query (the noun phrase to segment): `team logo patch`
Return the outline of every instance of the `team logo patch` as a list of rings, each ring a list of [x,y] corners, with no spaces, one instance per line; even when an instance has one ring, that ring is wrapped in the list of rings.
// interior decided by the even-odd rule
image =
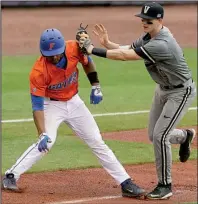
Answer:
[[[33,89],[32,87],[32,92],[36,92],[37,89],[34,87]]]
[[[55,43],[50,43],[49,46],[49,50],[52,50],[55,45]]]
[[[147,13],[150,7],[149,6],[145,6],[144,9],[144,13]]]

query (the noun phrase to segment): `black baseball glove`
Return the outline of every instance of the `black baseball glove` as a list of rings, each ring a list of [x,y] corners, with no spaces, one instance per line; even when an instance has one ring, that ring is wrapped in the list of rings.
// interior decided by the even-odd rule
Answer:
[[[82,27],[82,23],[81,22],[80,26],[77,31],[76,35],[76,39],[79,43],[79,41],[82,36],[88,38],[89,38],[89,36],[86,30],[88,26],[88,24],[86,27]]]
[[[83,54],[88,54],[86,49],[85,46],[86,48],[85,44],[86,44],[89,43],[87,44],[91,43],[91,41],[88,34],[86,30],[88,26],[88,25],[85,27],[82,26],[82,24],[81,22],[80,26],[77,31],[76,35],[76,39],[79,45],[80,49]],[[85,42],[86,40],[86,43]]]

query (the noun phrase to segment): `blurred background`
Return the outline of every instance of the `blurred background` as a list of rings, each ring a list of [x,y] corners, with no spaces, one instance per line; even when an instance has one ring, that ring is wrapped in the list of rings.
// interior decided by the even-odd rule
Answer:
[[[62,31],[66,40],[74,39],[76,31],[80,24],[87,25],[88,23],[88,30],[95,45],[99,45],[98,41],[94,35],[92,35],[93,26],[97,23],[102,23],[107,28],[111,40],[121,44],[131,44],[142,32],[140,19],[134,16],[135,14],[140,12],[141,6],[145,1],[98,1],[95,0],[91,1],[2,1],[2,41],[3,55],[37,54],[40,54],[38,45],[41,32],[46,28],[55,27]],[[197,12],[196,1],[179,1],[157,1],[165,6],[165,12],[164,23],[173,33],[181,45],[186,47],[197,46],[197,39],[196,35],[197,29]]]

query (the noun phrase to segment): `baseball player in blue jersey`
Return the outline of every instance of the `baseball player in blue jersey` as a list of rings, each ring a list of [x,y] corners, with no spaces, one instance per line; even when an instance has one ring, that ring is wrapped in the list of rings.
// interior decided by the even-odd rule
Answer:
[[[143,59],[147,70],[153,80],[157,83],[150,113],[148,129],[148,134],[151,141],[153,142],[158,183],[154,190],[147,194],[147,198],[152,199],[166,199],[172,196],[172,189],[171,185],[172,181],[171,174],[172,159],[171,144],[180,144],[179,157],[181,162],[186,162],[190,155],[190,145],[195,135],[195,129],[176,129],[176,127],[192,103],[196,95],[196,88],[192,78],[191,71],[188,66],[184,57],[182,50],[168,28],[163,25],[164,8],[160,4],[152,2],[150,2],[143,5],[141,12],[142,13],[135,15],[141,18],[144,34],[130,45],[121,45],[114,43],[109,40],[106,28],[102,25],[96,24],[94,33],[98,36],[101,43],[107,49],[94,47],[89,39],[81,38],[80,43],[81,48],[88,54],[92,54],[100,57],[123,61],[138,60]]]

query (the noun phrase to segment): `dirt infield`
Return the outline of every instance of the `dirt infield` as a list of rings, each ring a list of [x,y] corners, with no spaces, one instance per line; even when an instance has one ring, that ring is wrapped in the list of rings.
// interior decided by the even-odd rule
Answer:
[[[114,197],[96,201],[96,197],[100,198],[107,196],[121,196],[120,187],[116,185],[114,180],[101,168],[91,169],[62,171],[22,175],[19,185],[23,192],[21,193],[14,193],[2,192],[2,204],[45,204],[53,202],[65,204],[69,203],[109,204],[146,203],[151,204],[155,203],[168,204],[197,201],[197,161],[189,161],[186,163],[173,163],[173,191],[174,195],[170,200],[164,201],[147,201]],[[73,8],[37,9],[15,10],[11,9],[2,11],[2,41],[3,55],[39,54],[39,38],[42,31],[49,27],[58,27],[64,34],[65,38],[70,39],[74,39],[76,30],[80,23],[89,24],[89,32],[95,23],[103,23],[107,28],[112,41],[120,42],[128,44],[130,43],[141,34],[141,28],[139,25],[140,20],[133,15],[141,10],[139,7],[116,7],[112,8],[108,7],[106,8]],[[196,29],[197,23],[197,13],[196,6],[192,5],[190,6],[170,6],[165,7],[165,24],[173,33],[183,47],[197,47]],[[154,164],[143,164],[141,165],[134,165],[126,166],[127,171],[139,185],[143,187],[148,191],[152,189],[156,184],[156,174]],[[105,139],[110,139],[123,140],[131,142],[148,142],[146,130],[136,130],[134,131],[102,134]],[[92,34],[94,44],[98,45],[94,36]],[[195,144],[193,148],[198,148]],[[89,198],[93,200],[85,200]],[[80,200],[79,202],[74,200]]]

